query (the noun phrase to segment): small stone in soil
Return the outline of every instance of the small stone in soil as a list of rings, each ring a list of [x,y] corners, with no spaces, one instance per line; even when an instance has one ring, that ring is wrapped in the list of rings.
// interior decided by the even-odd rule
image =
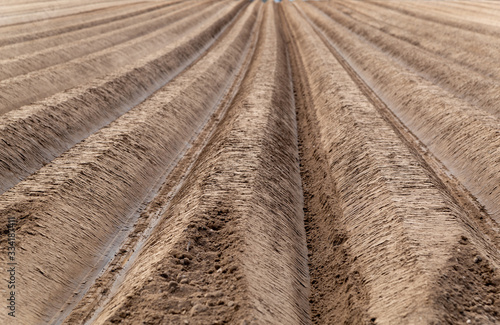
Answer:
[[[207,310],[208,309],[207,307],[200,304],[195,304],[192,308],[190,312],[191,316],[192,316],[201,312],[203,312]]]

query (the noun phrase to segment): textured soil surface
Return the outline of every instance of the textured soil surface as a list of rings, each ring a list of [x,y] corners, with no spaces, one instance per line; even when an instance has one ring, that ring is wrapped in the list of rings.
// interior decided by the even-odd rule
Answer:
[[[165,0],[161,1],[113,0],[5,0],[0,3],[0,271],[2,275],[0,324],[500,324],[500,4],[493,1],[301,1]]]

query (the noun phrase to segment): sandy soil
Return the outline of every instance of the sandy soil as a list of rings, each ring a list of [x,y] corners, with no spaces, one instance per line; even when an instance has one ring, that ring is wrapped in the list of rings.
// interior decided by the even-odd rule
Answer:
[[[5,1],[0,3],[0,270],[4,279],[0,292],[4,303],[15,292],[15,319],[3,307],[0,324],[495,324],[500,323],[500,90],[499,85],[500,5],[491,1],[396,2],[376,1],[274,2],[214,0],[120,1],[98,0]],[[9,252],[15,231],[15,288],[8,288],[12,267]]]

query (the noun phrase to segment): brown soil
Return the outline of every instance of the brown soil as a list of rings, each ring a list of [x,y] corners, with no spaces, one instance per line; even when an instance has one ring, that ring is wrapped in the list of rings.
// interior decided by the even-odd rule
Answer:
[[[231,11],[222,16],[212,16],[206,21],[159,51],[148,56],[134,64],[128,65],[103,78],[96,79],[79,87],[57,94],[35,104],[25,106],[5,114],[0,122],[0,133],[4,139],[0,153],[1,159],[4,163],[0,168],[1,192],[5,191],[80,141],[126,112],[150,95],[170,80],[203,53],[233,17]],[[30,157],[25,156],[26,151],[30,152]]]
[[[432,53],[420,49],[416,44],[412,44],[387,35],[383,32],[372,28],[362,21],[352,19],[346,15],[341,14],[336,10],[324,4],[320,4],[317,6],[335,20],[345,26],[352,32],[359,35],[363,39],[371,43],[380,50],[403,63],[413,71],[425,78],[437,84],[457,97],[467,100],[470,104],[484,110],[490,114],[498,118],[500,117],[500,107],[497,106],[500,99],[500,86],[497,79],[487,77],[470,69],[465,68],[460,65]]]
[[[371,47],[364,41],[356,37],[346,29],[312,6],[302,6],[321,29],[325,29],[325,33],[353,66],[399,118],[431,151],[481,202],[495,219],[500,218],[500,167],[497,162],[500,161],[500,140],[498,136],[499,124],[497,118],[486,113],[453,96],[434,84],[417,75],[380,51]]]
[[[16,318],[9,316],[7,307],[0,314],[0,324],[493,324],[500,323],[500,157],[499,90],[500,5],[492,1],[408,2],[359,1],[294,2],[208,0],[190,1],[46,0],[6,0],[0,4],[0,115],[0,272],[7,281],[9,239],[16,230]],[[12,295],[5,280],[0,295],[4,302]]]
[[[139,38],[153,32],[170,23],[180,19],[190,14],[194,10],[201,10],[206,4],[202,2],[186,5],[170,6],[120,21],[120,25],[110,24],[105,25],[106,29],[99,29],[97,36],[94,30],[88,31],[84,37],[75,37],[74,33],[63,33],[64,38],[42,38],[46,42],[34,44],[30,44],[30,42],[24,42],[26,53],[23,55],[18,44],[14,46],[16,50],[6,49],[8,53],[17,52],[14,58],[2,61],[3,68],[0,74],[0,80],[6,79],[56,65],[59,63],[68,61],[124,43],[130,40]]]

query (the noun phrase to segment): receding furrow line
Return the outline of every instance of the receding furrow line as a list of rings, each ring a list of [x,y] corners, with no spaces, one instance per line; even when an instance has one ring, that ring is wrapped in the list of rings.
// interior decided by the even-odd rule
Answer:
[[[309,259],[309,269],[311,285],[310,302],[312,324],[367,324],[369,320],[366,309],[366,305],[369,298],[367,290],[362,280],[359,269],[352,261],[353,257],[346,242],[346,226],[338,220],[342,212],[338,199],[335,182],[328,171],[328,160],[320,141],[318,122],[309,111],[313,106],[306,70],[300,60],[298,48],[287,20],[283,17],[284,27],[291,56],[292,70],[297,111],[298,133],[301,173],[304,198],[304,217]]]
[[[497,37],[500,35],[500,28],[493,28],[490,26],[473,22],[463,22],[462,20],[456,19],[447,18],[438,14],[434,14],[427,11],[424,14],[424,10],[418,10],[403,5],[403,2],[398,2],[397,5],[393,3],[389,2],[373,1],[368,1],[378,6],[401,12],[407,15],[423,19],[441,24],[446,25],[481,34],[489,35]]]
[[[483,234],[498,247],[500,247],[500,238],[499,225],[492,222],[487,214],[474,196],[452,175],[450,175],[445,166],[431,154],[425,146],[397,117],[355,71],[327,41],[325,42],[340,63],[364,94],[378,110],[382,117],[390,124],[401,139],[407,146],[423,167],[426,168],[433,180],[438,183],[438,186],[447,190],[450,196],[454,199],[456,204],[460,206],[462,210],[467,211],[472,223],[476,223],[473,228],[480,227]]]
[[[428,21],[414,17],[406,16],[399,12],[395,12],[365,2],[361,7],[360,3],[342,2],[340,10],[362,24],[368,24],[384,33],[451,61],[473,70],[488,78],[500,79],[500,68],[496,63],[500,58],[500,39],[487,35],[482,35],[457,28]],[[435,29],[439,29],[440,33],[435,33]]]
[[[498,17],[493,17],[489,15],[490,11],[487,13],[483,13],[479,15],[473,10],[467,10],[467,15],[464,15],[464,8],[457,8],[453,6],[453,2],[445,2],[445,5],[440,5],[436,6],[434,3],[430,2],[424,3],[425,2],[420,3],[416,2],[410,6],[420,11],[433,13],[442,17],[448,17],[455,20],[465,23],[475,23],[480,25],[484,25],[486,29],[490,27],[496,28],[499,32],[500,23],[498,21]]]
[[[479,1],[457,1],[457,5],[459,3],[463,5],[465,5],[470,8],[471,7],[477,9],[482,9],[482,12],[487,13],[498,15],[500,15],[500,7],[498,2],[494,1],[483,1],[485,2]]]
[[[448,195],[453,198],[455,204],[459,205],[461,209],[467,212],[470,220],[470,228],[481,229],[482,234],[497,247],[500,247],[500,237],[499,226],[493,222],[473,195],[454,177],[449,173],[440,161],[436,159],[420,141],[397,117],[356,72],[328,40],[323,33],[318,32],[318,34],[334,56],[346,71],[359,88],[381,115],[391,126],[395,132],[412,153],[422,167],[426,169],[429,175],[437,186],[447,191]]]
[[[498,7],[498,3],[494,2],[490,2],[489,4],[485,3],[481,3],[480,1],[473,1],[465,3],[463,2],[456,1],[452,2],[448,2],[446,5],[448,8],[459,9],[454,12],[459,13],[463,13],[463,11],[467,11],[468,15],[472,14],[479,17],[486,17],[496,19],[500,18],[500,8]]]
[[[165,3],[159,5],[155,3],[151,4],[140,3],[138,4],[126,4],[117,8],[104,9],[94,12],[89,13],[87,12],[81,13],[81,17],[77,15],[69,17],[58,18],[16,26],[0,27],[0,31],[2,35],[0,38],[0,46],[6,46],[11,44],[24,42],[51,37],[56,35],[79,31],[83,32],[87,29],[92,28],[103,28],[99,25],[114,24],[119,24],[121,19],[122,20],[160,9],[167,6],[170,6],[174,3]],[[5,53],[0,57],[4,58]]]
[[[169,8],[156,11],[151,15],[144,17],[133,17],[133,21],[128,21],[123,28],[102,33],[80,40],[74,40],[73,37],[67,38],[67,41],[60,45],[49,48],[43,47],[41,51],[31,48],[29,54],[18,56],[12,59],[6,60],[0,60],[0,64],[3,68],[0,72],[0,81],[58,64],[121,44],[131,40],[139,38],[163,28],[205,7],[207,3],[199,2],[192,2],[192,5],[185,5],[175,8]]]
[[[127,3],[132,4],[138,2],[134,0],[125,0],[120,4],[116,4],[116,2],[100,2],[92,4],[87,4],[79,5],[73,8],[67,8],[57,9],[49,11],[39,11],[34,13],[28,14],[21,14],[11,15],[4,18],[2,20],[0,23],[0,27],[35,22],[52,18],[64,17],[65,16],[79,15],[83,12],[90,12],[119,6]]]
[[[498,222],[500,215],[500,163],[500,143],[498,119],[494,118],[454,97],[442,89],[410,71],[378,50],[372,48],[313,6],[303,5],[303,9],[332,42],[332,43],[378,95],[391,109],[396,115],[431,151],[475,197],[485,206],[491,216]]]
[[[26,14],[35,13],[39,12],[43,10],[47,11],[51,11],[70,8],[77,8],[83,5],[79,1],[58,0],[60,1],[45,2],[41,3],[21,4],[0,7],[3,15],[7,16],[11,15]],[[83,4],[87,5],[105,2],[109,2],[111,1],[95,0],[86,0]],[[139,2],[138,0],[134,2]]]
[[[41,1],[35,0],[3,0],[1,5],[0,6],[8,6],[24,4],[41,3],[45,3],[50,2],[55,0],[39,0]]]
[[[362,22],[351,19],[326,5],[324,3],[315,5],[321,10],[334,20],[369,42],[382,51],[411,67],[412,71],[437,84],[457,97],[466,100],[472,105],[484,110],[495,117],[500,119],[500,85],[497,80],[490,79],[480,74],[421,49],[414,45],[404,42],[368,26]]]
[[[456,245],[464,238],[473,242],[480,253],[492,267],[496,267],[500,259],[498,252],[471,222],[468,216],[428,170],[419,161],[391,125],[365,96],[306,20],[300,17],[294,6],[288,6],[286,12],[309,87],[309,100],[304,123],[318,123],[310,128],[317,129],[320,137],[317,142],[321,147],[304,161],[313,165],[304,167],[313,170],[320,168],[319,174],[328,173],[334,182],[334,188],[326,193],[316,192],[329,187],[306,183],[307,188],[320,198],[318,204],[331,204],[331,209],[315,208],[314,222],[328,225],[334,222],[345,227],[345,235],[340,231],[314,231],[319,245],[324,244],[321,236],[333,237],[343,235],[338,244],[339,253],[344,253],[353,265],[347,270],[331,270],[342,276],[354,274],[353,284],[362,285],[356,298],[366,299],[362,310],[370,319],[378,324],[395,324],[410,323],[417,324],[440,323],[444,317],[451,315],[465,321],[456,310],[444,311],[433,301],[442,271],[456,255]],[[333,319],[322,319],[323,323],[336,323],[337,316],[346,317],[342,309],[329,314]],[[313,158],[322,159],[321,155],[326,155],[327,164],[315,163]],[[493,323],[497,318],[494,313],[488,313],[487,320]],[[336,195],[331,200],[323,199],[320,195]],[[475,270],[463,275],[472,279],[475,275]],[[319,260],[320,265],[311,265],[318,268],[330,263]],[[480,282],[475,284],[488,291],[487,285]],[[335,306],[342,306],[340,302],[330,298]],[[341,295],[331,292],[334,298],[343,299]],[[467,286],[458,288],[464,292],[468,291]],[[363,291],[368,292],[366,297],[358,294]],[[472,312],[464,316],[477,317]],[[475,255],[466,255],[472,261]],[[313,12],[308,12],[314,20]],[[312,139],[310,134],[305,139]]]
[[[124,68],[120,71],[107,77],[63,93],[58,94],[38,104],[27,106],[6,114],[0,122],[0,193],[5,191],[77,143],[130,109],[163,85],[199,56],[204,49],[211,44],[214,38],[233,17],[239,7],[235,7],[220,17],[214,17],[206,21],[183,37],[165,47],[162,51]]]
[[[19,244],[22,252],[19,257],[27,276],[20,279],[30,300],[19,300],[19,306],[25,311],[19,320],[25,323],[45,322],[66,301],[78,281],[99,259],[99,252],[103,249],[141,203],[155,181],[176,158],[211,115],[216,105],[226,90],[239,66],[256,17],[255,12],[250,12],[234,29],[224,42],[192,67],[133,110],[79,144],[29,178],[1,196],[0,208],[2,219],[14,216],[18,221],[16,232],[21,237],[39,234]],[[62,256],[74,262],[61,264],[58,256]],[[35,254],[39,247],[44,247],[46,253],[42,255]],[[244,2],[238,2],[235,8],[246,6]],[[186,94],[197,93],[196,97]]]
[[[190,2],[186,4],[180,4],[173,6],[162,6],[153,10],[149,10],[140,15],[136,15],[116,21],[105,24],[93,26],[47,37],[39,38],[21,43],[17,43],[6,46],[0,47],[0,57],[2,65],[13,64],[20,65],[19,61],[23,62],[28,60],[27,64],[43,67],[42,65],[49,66],[51,62],[61,62],[63,58],[69,56],[76,57],[81,56],[86,53],[92,53],[113,45],[125,42],[125,41],[134,37],[134,33],[138,33],[142,30],[149,31],[144,28],[150,24],[153,26],[149,32],[152,32],[162,26],[156,27],[153,20],[159,21],[158,17],[164,17],[165,21],[163,27],[173,22],[172,17],[182,18],[183,16],[175,13],[187,12],[188,8],[192,8],[198,6],[207,6],[211,1],[204,1]],[[53,59],[47,55],[55,51]],[[133,30],[135,26],[139,31]],[[74,53],[70,52],[70,47]],[[62,51],[63,53],[55,52]],[[34,63],[29,62],[34,60]]]
[[[240,323],[247,322],[282,324],[308,324],[306,288],[307,274],[305,259],[301,205],[300,177],[298,171],[295,121],[293,103],[284,45],[280,39],[272,4],[267,4],[263,25],[255,58],[236,98],[208,144],[199,157],[186,181],[164,214],[163,219],[142,250],[113,297],[92,324],[119,322],[132,325],[140,321],[179,324],[186,320],[197,323]],[[158,303],[157,292],[162,292],[163,299]]]
[[[115,255],[101,271],[99,277],[93,281],[90,277],[86,277],[84,287],[88,287],[88,291],[84,288],[80,292],[83,297],[76,297],[80,300],[73,303],[69,303],[65,312],[61,314],[61,319],[65,318],[64,323],[71,324],[87,323],[93,315],[99,313],[115,292],[112,288],[116,288],[130,267],[134,262],[145,243],[158,226],[162,216],[170,207],[172,200],[186,182],[194,165],[224,116],[238,90],[247,71],[254,52],[257,38],[258,30],[262,16],[260,11],[254,29],[245,61],[237,75],[236,80],[227,94],[221,102],[217,110],[197,137],[176,164],[172,171],[168,173],[164,182],[154,198],[152,198],[140,213],[140,217],[126,238],[122,239],[122,244],[111,244],[116,248],[105,255]]]
[[[179,20],[141,38],[131,40],[113,47],[63,63],[23,75],[0,81],[0,115],[24,105],[32,103],[64,90],[77,86],[96,78],[104,76],[126,65],[131,64],[161,49],[173,41],[184,35],[212,15],[221,16],[235,7],[234,2],[228,5],[223,1]],[[187,14],[181,11],[177,13],[182,17]]]
[[[457,4],[465,5],[469,7],[472,7],[478,9],[480,8],[488,10],[493,10],[499,13],[500,13],[500,6],[498,2],[494,1],[487,1],[489,0],[483,1],[470,1],[465,0],[467,1],[457,1]]]

